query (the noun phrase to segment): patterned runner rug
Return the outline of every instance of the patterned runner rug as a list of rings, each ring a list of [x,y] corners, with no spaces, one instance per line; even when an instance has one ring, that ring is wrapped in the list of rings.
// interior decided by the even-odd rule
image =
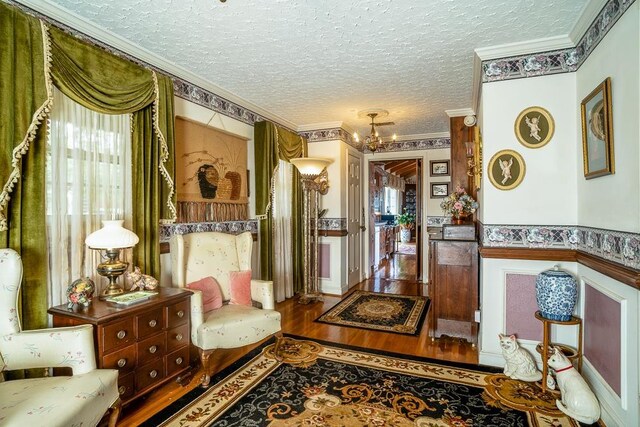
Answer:
[[[259,348],[216,376],[208,390],[195,389],[146,422],[142,426],[190,427],[219,426],[405,426],[430,427],[453,426],[457,427],[480,426],[515,427],[575,427],[579,425],[556,409],[554,396],[545,394],[535,385],[509,379],[502,374],[481,371],[475,366],[456,365],[424,359],[411,359],[396,355],[287,337],[278,361],[273,354],[273,343]]]
[[[335,306],[320,316],[316,321],[342,326],[346,326],[413,335],[419,334],[430,304],[429,298],[422,296],[411,296],[379,293],[357,290],[349,295]]]

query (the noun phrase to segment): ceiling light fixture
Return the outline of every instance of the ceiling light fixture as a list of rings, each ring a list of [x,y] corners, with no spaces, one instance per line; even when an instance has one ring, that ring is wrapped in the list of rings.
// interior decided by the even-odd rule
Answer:
[[[365,138],[364,145],[367,149],[373,153],[378,150],[384,147],[385,144],[383,140],[380,136],[378,130],[377,132],[376,126],[383,126],[392,125],[396,124],[393,122],[375,123],[375,119],[379,113],[375,112],[370,112],[366,114],[371,120],[370,126],[371,126],[370,134]],[[357,132],[354,132],[354,138],[356,142],[359,142],[359,136]],[[395,142],[396,140],[396,134],[393,134],[392,141]]]

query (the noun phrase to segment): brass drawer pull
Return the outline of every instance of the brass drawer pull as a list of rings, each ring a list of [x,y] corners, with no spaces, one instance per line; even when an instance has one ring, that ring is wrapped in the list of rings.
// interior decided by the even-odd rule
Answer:
[[[183,339],[183,335],[179,333],[178,333],[175,338],[176,338],[177,341],[181,341]]]
[[[118,339],[123,339],[126,335],[127,334],[125,330],[121,330],[116,334],[118,335],[116,335]]]
[[[156,352],[158,349],[156,345],[152,345],[154,346],[149,347],[149,352],[152,354],[156,353]]]
[[[182,357],[177,357],[175,361],[176,365],[181,365],[183,361]]]
[[[124,358],[122,358],[117,361],[117,366],[120,368],[122,368],[127,364],[127,360]]]
[[[157,370],[152,370],[149,374],[150,377],[152,378],[156,378],[158,374]]]
[[[154,319],[149,321],[148,325],[153,328],[154,327],[157,325],[157,321]]]
[[[176,313],[177,317],[181,318],[184,317],[184,313],[185,314],[183,310],[180,310]]]
[[[123,395],[126,391],[126,387],[124,386],[120,386],[118,389],[119,395]]]

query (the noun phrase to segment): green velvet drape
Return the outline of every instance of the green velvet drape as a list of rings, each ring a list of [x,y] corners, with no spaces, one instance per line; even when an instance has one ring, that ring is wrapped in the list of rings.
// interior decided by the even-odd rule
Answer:
[[[286,161],[291,159],[305,156],[307,152],[307,141],[295,133],[280,127],[270,122],[263,121],[255,123],[254,136],[256,175],[256,211],[260,221],[260,258],[261,276],[263,280],[272,280],[274,252],[273,248],[272,219],[270,207],[273,174],[279,159]],[[302,204],[303,200],[301,179],[298,171],[294,167],[293,176],[292,217],[292,228],[293,279],[294,291],[298,292],[302,289],[303,281],[303,243]]]
[[[48,103],[44,69],[44,56],[42,46],[42,30],[39,20],[25,15],[13,8],[0,3],[0,182],[2,194],[1,199],[9,198],[5,209],[0,205],[1,220],[7,231],[0,231],[0,246],[12,248],[21,254],[23,263],[23,283],[20,294],[22,326],[27,329],[46,328],[47,292],[46,233],[44,195],[45,147],[43,143],[45,132],[44,119],[47,113]],[[31,149],[23,153],[20,149],[14,154],[14,149],[19,146],[26,148],[25,142],[30,142]],[[14,171],[16,180],[12,185],[8,180]],[[12,162],[16,163],[18,169],[14,169]],[[14,189],[10,194],[10,185]]]
[[[173,87],[170,77],[156,75],[151,71],[81,41],[55,28],[46,29],[40,21],[0,1],[0,186],[0,231],[0,244],[21,252],[24,269],[21,318],[24,329],[35,329],[47,326],[47,268],[45,206],[45,127],[51,101],[50,89],[53,83],[66,95],[87,108],[109,114],[132,114],[134,232],[141,238],[134,251],[134,261],[145,273],[160,277],[158,226],[160,221],[174,219],[175,194],[173,190],[174,168],[174,134]]]
[[[126,60],[117,57],[84,42],[56,28],[50,28],[50,32],[53,82],[64,94],[85,107],[106,114],[133,114],[132,133],[132,148],[133,202],[134,212],[133,231],[140,237],[140,242],[134,249],[134,262],[145,273],[156,277],[160,276],[160,261],[158,225],[161,218],[173,218],[167,200],[170,190],[160,173],[161,158],[164,154],[168,160],[165,165],[169,179],[173,180],[174,174],[173,87],[169,78],[164,76],[157,76],[158,93],[157,124],[166,142],[167,148],[166,155],[162,148],[163,142],[153,120],[154,104],[156,97],[156,84],[152,72]],[[175,193],[171,197],[175,206]]]

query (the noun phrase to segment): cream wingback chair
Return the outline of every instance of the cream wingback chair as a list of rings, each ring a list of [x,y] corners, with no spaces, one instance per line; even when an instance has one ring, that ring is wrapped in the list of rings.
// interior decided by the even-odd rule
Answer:
[[[191,334],[192,342],[199,350],[204,372],[201,386],[208,387],[210,380],[210,372],[209,359],[214,350],[221,348],[236,348],[257,342],[275,333],[278,347],[282,338],[280,313],[274,310],[275,304],[272,282],[251,279],[251,300],[260,304],[261,308],[239,305],[225,304],[220,308],[204,312],[202,294],[200,290],[192,290],[191,303]],[[184,287],[188,284],[210,276],[216,279],[220,286],[224,301],[230,300],[230,286],[229,271],[251,270],[252,238],[251,233],[247,232],[237,235],[215,232],[202,232],[183,235],[173,235],[170,240],[170,249],[172,264],[172,283],[174,287]]]
[[[117,383],[119,371],[110,369],[96,369],[92,325],[22,331],[17,312],[17,299],[22,279],[22,264],[20,256],[13,249],[0,249],[0,371],[37,368],[62,367],[72,368],[73,375],[4,381],[0,376],[0,425],[29,427],[48,426],[97,425],[108,410],[112,409],[108,425],[115,427],[120,409],[120,402]]]

